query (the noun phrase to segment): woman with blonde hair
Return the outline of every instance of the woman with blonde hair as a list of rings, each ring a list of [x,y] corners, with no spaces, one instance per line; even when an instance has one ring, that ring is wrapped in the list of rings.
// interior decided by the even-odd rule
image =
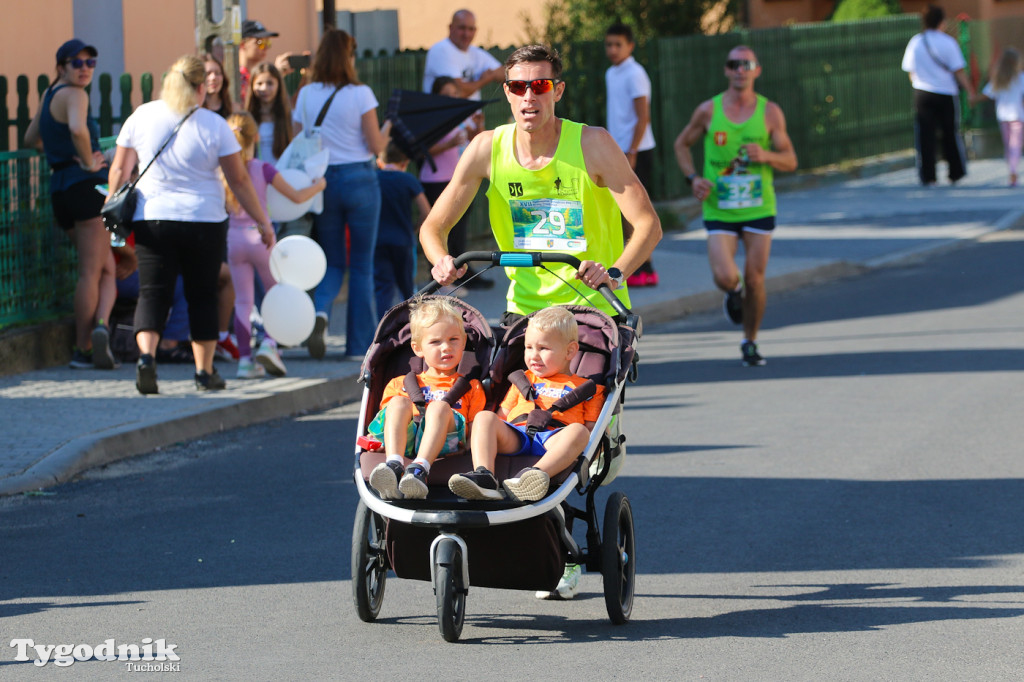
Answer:
[[[988,99],[994,100],[996,104],[996,116],[1000,129],[1004,145],[1004,153],[1009,171],[1009,186],[1016,186],[1018,178],[1017,170],[1021,157],[1024,140],[1024,77],[1020,52],[1012,47],[1005,47],[995,65],[993,77],[975,100]]]
[[[123,123],[109,177],[111,189],[121,185],[137,162],[141,170],[154,163],[135,186],[138,197],[133,223],[140,274],[140,295],[135,316],[136,338],[141,355],[136,368],[136,386],[141,394],[158,393],[155,353],[163,330],[178,274],[183,277],[195,363],[195,384],[198,390],[220,390],[226,385],[212,364],[218,336],[217,277],[226,253],[227,215],[220,171],[243,209],[253,218],[259,233],[273,230],[249,178],[237,140],[223,117],[202,107],[206,94],[204,61],[192,55],[179,58],[164,75],[160,99],[142,105]]]
[[[343,30],[331,29],[326,32],[313,60],[311,82],[300,90],[292,117],[297,135],[304,126],[311,127],[322,118],[319,128],[324,148],[330,152],[323,212],[314,218],[314,233],[326,255],[328,271],[313,295],[317,316],[313,333],[306,343],[311,357],[322,358],[325,352],[324,336],[331,307],[340,290],[348,267],[349,281],[346,332],[346,355],[361,358],[369,346],[378,321],[374,308],[374,278],[373,265],[381,202],[374,158],[386,148],[390,122],[379,128],[377,113],[378,102],[371,89],[358,81],[355,66],[355,40]],[[349,238],[346,242],[346,224]]]

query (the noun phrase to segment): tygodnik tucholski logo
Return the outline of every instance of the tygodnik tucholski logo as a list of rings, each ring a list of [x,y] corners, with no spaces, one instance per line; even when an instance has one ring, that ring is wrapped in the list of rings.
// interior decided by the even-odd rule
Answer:
[[[123,663],[129,671],[166,672],[180,672],[180,658],[175,652],[177,644],[168,644],[165,639],[142,638],[141,643],[117,644],[114,639],[108,639],[95,646],[88,644],[37,644],[30,638],[11,639],[9,646],[16,649],[14,661],[23,662],[32,661],[35,666],[43,667],[51,662],[58,667],[72,666],[77,661],[117,661]]]

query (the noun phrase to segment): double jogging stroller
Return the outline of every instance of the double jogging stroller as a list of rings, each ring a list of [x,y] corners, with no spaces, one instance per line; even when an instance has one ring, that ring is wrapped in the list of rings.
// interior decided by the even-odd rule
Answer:
[[[385,313],[362,365],[360,380],[365,384],[357,428],[354,476],[360,499],[354,523],[351,560],[353,597],[359,618],[371,623],[380,613],[389,569],[399,577],[433,582],[439,627],[445,641],[458,641],[463,627],[469,586],[552,591],[569,563],[603,574],[605,602],[611,622],[619,624],[629,621],[633,601],[636,557],[632,511],[628,498],[618,491],[609,496],[600,525],[595,500],[596,490],[614,478],[625,459],[625,437],[620,428],[625,382],[636,380],[637,358],[634,347],[641,332],[640,318],[626,309],[606,286],[600,291],[616,309],[618,322],[596,308],[570,306],[578,323],[580,350],[570,367],[572,372],[606,387],[603,407],[586,447],[571,468],[552,478],[547,496],[525,505],[510,501],[469,501],[451,494],[447,484],[451,475],[473,470],[469,452],[438,458],[430,469],[426,500],[382,500],[367,482],[372,469],[386,459],[383,452],[367,450],[366,429],[376,413],[385,386],[391,378],[425,369],[410,348],[409,300]],[[522,367],[526,318],[505,329],[493,330],[479,311],[457,298],[451,301],[461,311],[467,334],[467,347],[459,372],[484,384],[490,408],[496,406],[509,388],[508,374]],[[579,267],[579,260],[569,255],[548,253],[468,252],[458,258],[457,266],[476,260],[503,267],[543,267],[544,263],[557,262]],[[498,456],[494,473],[499,481],[536,462],[537,458]],[[586,524],[586,544],[582,548],[571,534],[574,519]],[[582,508],[574,507],[568,499],[573,492],[582,498]],[[420,292],[425,296],[437,290],[436,282]]]

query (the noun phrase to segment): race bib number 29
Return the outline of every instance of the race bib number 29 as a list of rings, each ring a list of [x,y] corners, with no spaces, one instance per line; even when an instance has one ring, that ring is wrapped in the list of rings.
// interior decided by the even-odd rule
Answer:
[[[513,243],[515,248],[534,251],[546,250],[567,252],[587,250],[587,243],[583,227],[583,214],[582,203],[577,201],[549,199],[537,199],[533,200],[510,200],[510,207],[514,233]]]

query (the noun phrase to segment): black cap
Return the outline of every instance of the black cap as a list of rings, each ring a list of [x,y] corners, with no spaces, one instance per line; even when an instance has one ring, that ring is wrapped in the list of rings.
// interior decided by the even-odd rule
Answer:
[[[88,51],[92,57],[97,57],[98,52],[94,46],[89,45],[79,39],[75,38],[66,42],[59,47],[56,53],[56,62],[60,64],[74,57],[80,52],[84,50]]]
[[[242,24],[242,38],[250,38],[278,37],[279,33],[269,31],[261,22],[254,20],[245,20]]]

